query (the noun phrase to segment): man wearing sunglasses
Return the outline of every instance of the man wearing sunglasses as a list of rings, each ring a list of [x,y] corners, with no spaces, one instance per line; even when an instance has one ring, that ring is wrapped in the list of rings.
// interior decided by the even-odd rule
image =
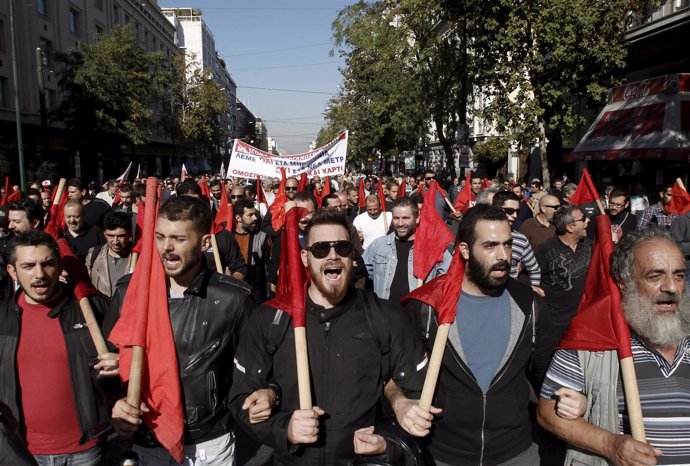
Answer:
[[[419,224],[419,206],[409,198],[396,199],[392,206],[393,232],[377,239],[367,248],[363,256],[369,276],[373,283],[373,288],[378,297],[398,303],[402,297],[419,286],[418,280],[413,273],[413,259],[416,230]],[[447,272],[451,257],[449,252],[445,251],[442,261],[435,265],[429,276],[429,280]]]
[[[353,250],[345,218],[333,210],[326,209],[315,213],[304,232],[304,247],[301,253],[301,259],[310,276],[306,300],[306,330],[314,408],[299,410],[293,326],[285,326],[284,337],[269,348],[270,334],[282,319],[289,319],[288,315],[267,306],[260,306],[250,314],[235,359],[231,407],[236,421],[241,423],[265,444],[275,449],[274,464],[293,465],[346,466],[357,457],[356,450],[371,440],[373,427],[381,417],[378,407],[385,383],[392,379],[405,390],[416,391],[421,387],[425,357],[423,349],[415,336],[411,320],[401,317],[405,311],[387,301],[378,300],[372,293],[355,289],[349,285],[353,264]],[[247,395],[271,382],[280,387],[282,398],[266,421],[252,424],[247,419],[247,410],[242,409]],[[383,448],[372,453],[385,453],[386,441],[376,441]],[[398,459],[387,457],[390,464],[401,464]],[[353,445],[353,434],[358,445]]]
[[[555,235],[555,227],[551,222],[556,211],[560,206],[559,200],[555,196],[547,195],[543,195],[537,204],[539,209],[535,216],[524,221],[520,227],[519,232],[526,236],[534,252],[535,250],[547,240],[551,238]]]
[[[553,318],[554,334],[555,341],[559,341],[577,310],[581,299],[592,254],[592,242],[587,236],[587,227],[589,223],[589,219],[577,205],[561,206],[555,213],[552,221],[555,227],[556,236],[543,243],[535,252],[541,271],[541,284],[545,294],[545,300]]]
[[[522,269],[526,270],[529,277],[529,281],[534,291],[544,297],[544,291],[540,288],[541,276],[541,271],[528,240],[526,236],[514,230],[513,226],[519,214],[520,200],[516,194],[510,191],[499,191],[494,196],[492,200],[492,205],[499,208],[504,212],[511,227],[512,241],[513,239],[512,248],[510,276],[517,279]]]

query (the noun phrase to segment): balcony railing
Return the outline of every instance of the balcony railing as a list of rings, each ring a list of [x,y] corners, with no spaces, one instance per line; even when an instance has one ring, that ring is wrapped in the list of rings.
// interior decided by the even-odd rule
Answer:
[[[646,26],[657,21],[678,13],[683,10],[687,10],[690,11],[690,0],[668,0],[659,8],[652,8],[651,3],[640,13],[630,14],[627,19],[626,27],[629,32],[638,28]]]

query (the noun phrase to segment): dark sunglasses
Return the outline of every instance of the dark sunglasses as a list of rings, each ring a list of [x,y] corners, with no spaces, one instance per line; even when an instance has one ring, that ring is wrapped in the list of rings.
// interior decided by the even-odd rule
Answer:
[[[425,180],[435,180],[436,178],[435,176],[431,176],[429,177],[425,177]]]
[[[354,248],[353,244],[349,241],[343,240],[338,241],[323,241],[314,243],[309,247],[305,247],[304,249],[311,252],[316,259],[323,259],[329,255],[331,248],[334,248],[337,255],[341,257],[349,257],[353,254]]]
[[[519,212],[519,208],[509,208],[505,207],[501,209],[504,210],[502,211],[508,215],[513,215]]]
[[[561,206],[559,205],[545,205],[542,207],[549,208],[557,209]]]
[[[287,191],[297,191],[298,189],[298,187],[292,187],[286,186],[285,189]]]
[[[574,219],[571,223],[575,223],[580,222],[585,223],[587,221],[587,217],[586,215],[578,219]]]
[[[244,196],[242,195],[231,195],[230,198],[237,199],[241,198]]]

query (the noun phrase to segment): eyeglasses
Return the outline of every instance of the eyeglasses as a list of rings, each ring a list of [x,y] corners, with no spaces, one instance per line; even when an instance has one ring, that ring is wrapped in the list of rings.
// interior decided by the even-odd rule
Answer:
[[[503,209],[502,207],[503,212],[507,214],[508,215],[514,215],[519,212],[519,208],[510,208],[504,207]]]
[[[424,178],[426,179],[424,180],[434,180],[437,178],[434,176],[429,176]]]
[[[587,216],[584,216],[578,219],[573,220],[571,223],[575,223],[580,222],[585,223],[587,220],[588,219]]]
[[[243,195],[231,195],[230,198],[234,199],[238,199],[243,197]]]
[[[608,202],[609,206],[616,207],[620,208],[625,206],[625,203],[620,203]]]
[[[297,191],[299,187],[287,186],[285,188],[286,191]]]
[[[556,209],[560,207],[560,205],[544,205],[543,207],[547,208],[551,208]]]
[[[311,252],[316,259],[323,259],[329,255],[331,248],[334,248],[336,254],[342,257],[349,257],[353,254],[354,248],[353,244],[349,241],[343,240],[338,241],[323,241],[314,243],[309,247],[305,247],[304,249]]]

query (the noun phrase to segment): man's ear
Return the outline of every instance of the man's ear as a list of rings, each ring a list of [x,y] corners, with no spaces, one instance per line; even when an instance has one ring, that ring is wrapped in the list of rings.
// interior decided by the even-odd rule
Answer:
[[[308,266],[307,257],[308,255],[308,251],[304,249],[302,249],[300,253],[300,255],[303,266],[307,267]]]
[[[11,264],[7,264],[6,268],[8,272],[13,281],[17,282],[18,281],[15,267]]]
[[[201,243],[201,249],[204,253],[205,252],[210,248],[211,244],[211,234],[206,234],[202,236]]]
[[[465,261],[469,260],[470,253],[470,249],[468,244],[465,242],[459,242],[458,247],[462,256]]]

